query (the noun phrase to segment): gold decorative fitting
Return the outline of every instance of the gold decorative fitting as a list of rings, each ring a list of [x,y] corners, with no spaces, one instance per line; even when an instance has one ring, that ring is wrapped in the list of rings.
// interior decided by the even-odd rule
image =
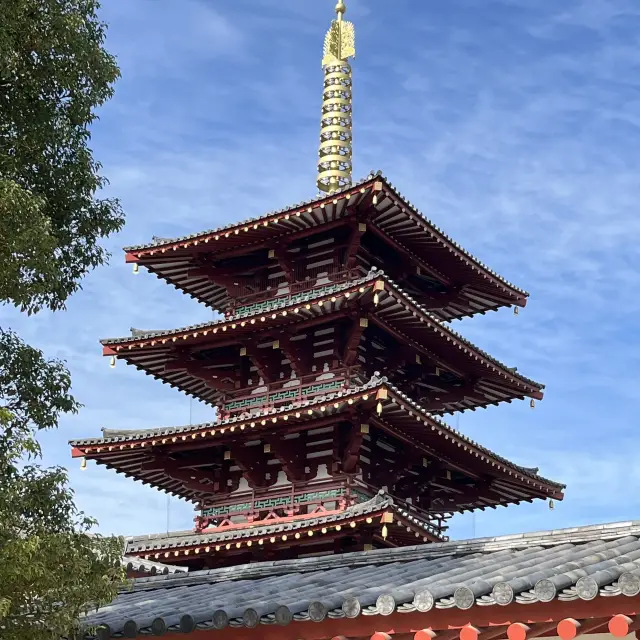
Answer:
[[[342,19],[347,8],[341,0],[336,6],[337,18],[333,20],[330,28],[325,37],[322,64],[324,71],[324,80],[317,185],[320,192],[331,193],[352,186],[352,73],[348,58],[355,56],[355,32],[353,24]]]
[[[378,402],[377,404],[376,411],[378,415],[381,415],[383,410],[383,407],[381,402]]]
[[[386,540],[386,539],[388,535],[388,529],[386,525],[387,524],[383,525],[381,533],[382,533],[382,538]]]
[[[378,305],[379,301],[379,294],[376,292],[374,295],[373,301],[376,306]]]

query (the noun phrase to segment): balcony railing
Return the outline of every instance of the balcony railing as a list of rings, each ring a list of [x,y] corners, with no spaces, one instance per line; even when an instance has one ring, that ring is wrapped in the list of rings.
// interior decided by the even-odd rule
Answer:
[[[357,385],[363,382],[361,371],[359,366],[330,370],[315,373],[298,378],[282,380],[246,388],[239,390],[229,397],[219,410],[220,417],[225,418],[241,413],[257,413],[283,405],[310,400],[315,397]]]
[[[247,313],[255,313],[266,312],[285,301],[293,303],[310,294],[321,295],[337,284],[345,283],[363,276],[363,272],[358,268],[335,271],[321,276],[317,275],[307,279],[288,284],[284,282],[257,292],[237,297],[227,311],[231,315]]]

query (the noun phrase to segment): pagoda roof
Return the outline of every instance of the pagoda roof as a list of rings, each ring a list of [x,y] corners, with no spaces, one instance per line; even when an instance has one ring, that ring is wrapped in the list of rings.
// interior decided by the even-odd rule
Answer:
[[[204,252],[221,257],[262,248],[262,244],[277,242],[284,237],[300,235],[345,223],[344,219],[361,203],[369,203],[374,192],[378,199],[371,210],[376,231],[389,238],[396,251],[401,251],[419,262],[428,254],[429,270],[441,280],[467,284],[460,293],[464,305],[449,304],[440,312],[441,318],[447,320],[512,305],[525,306],[528,293],[500,276],[449,237],[403,196],[381,172],[377,170],[350,187],[332,194],[303,202],[254,218],[208,230],[175,238],[156,238],[150,243],[126,247],[127,261],[141,264],[164,280],[218,310],[225,308],[229,300],[226,288],[201,274],[193,275],[193,254]]]
[[[375,631],[420,629],[447,630],[472,625],[479,629],[504,624],[504,637],[509,623],[526,623],[525,632],[545,622],[549,631],[563,618],[587,619],[602,618],[604,628],[615,614],[635,615],[640,589],[640,521],[636,521],[486,538],[260,563],[179,574],[137,579],[110,604],[90,613],[82,622],[87,627],[104,627],[112,637],[129,636],[134,632],[155,635],[226,629],[231,638],[236,626],[245,634],[258,625],[278,625],[271,633],[268,626],[256,629],[256,637],[280,638],[331,638],[341,631],[349,636],[369,636]],[[323,627],[304,625],[305,621],[322,622]]]
[[[379,402],[383,408],[381,414],[371,419],[372,423],[393,434],[410,446],[416,446],[456,468],[467,472],[470,467],[478,467],[486,477],[495,478],[494,491],[503,491],[501,505],[540,498],[562,499],[564,485],[542,477],[537,469],[520,466],[484,447],[431,415],[384,378],[374,377],[364,385],[319,396],[305,401],[267,410],[262,415],[244,418],[234,417],[214,422],[187,426],[144,430],[104,432],[104,437],[70,441],[74,457],[84,456],[117,471],[180,497],[196,501],[200,492],[185,487],[178,481],[157,470],[145,470],[143,466],[159,448],[198,440],[199,447],[208,441],[214,446],[248,428],[258,439],[261,433],[276,432],[281,429],[303,428],[311,422],[327,418],[332,419],[353,406],[371,408]],[[475,508],[476,500],[471,507],[460,506],[459,512]],[[485,506],[497,506],[488,502]]]
[[[227,545],[246,544],[251,541],[255,544],[266,542],[278,543],[295,540],[294,536],[321,530],[330,526],[356,526],[366,519],[388,512],[395,514],[394,521],[398,521],[411,529],[415,536],[421,538],[424,542],[447,539],[442,537],[438,530],[422,518],[407,505],[399,504],[390,496],[381,491],[368,501],[356,504],[339,511],[282,518],[250,524],[246,523],[218,527],[199,533],[192,531],[183,531],[130,537],[126,539],[127,553],[146,557],[153,556],[166,557],[193,554],[195,550],[213,553],[214,549],[219,551]]]
[[[372,270],[366,276],[346,283],[324,286],[302,295],[273,300],[262,308],[235,314],[207,322],[171,330],[143,331],[133,329],[130,336],[101,340],[104,355],[116,355],[156,378],[182,390],[201,400],[215,404],[222,394],[186,371],[165,371],[165,367],[172,359],[171,350],[175,347],[190,347],[208,342],[213,346],[221,342],[227,344],[254,336],[259,331],[296,324],[344,312],[348,298],[353,302],[369,297],[369,303],[375,286],[379,304],[371,308],[372,316],[382,321],[386,328],[390,324],[401,326],[400,339],[415,345],[427,336],[430,343],[477,370],[480,377],[490,375],[498,378],[502,385],[480,383],[475,395],[485,396],[483,401],[464,398],[447,411],[485,406],[504,400],[528,397],[541,399],[544,386],[510,368],[456,332],[418,303],[380,270]],[[444,360],[440,365],[446,368]]]

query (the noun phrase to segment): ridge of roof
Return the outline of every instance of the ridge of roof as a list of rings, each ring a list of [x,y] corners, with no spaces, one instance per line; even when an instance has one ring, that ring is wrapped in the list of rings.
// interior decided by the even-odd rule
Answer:
[[[122,558],[122,566],[128,571],[148,573],[152,575],[165,575],[179,573],[184,573],[188,572],[188,568],[174,565],[169,565],[154,561],[149,560],[135,556],[125,555]]]
[[[300,408],[307,408],[336,398],[350,396],[384,386],[391,392],[430,420],[443,431],[457,438],[464,443],[472,446],[485,455],[498,461],[507,467],[516,471],[526,477],[564,490],[566,485],[553,481],[542,476],[537,473],[537,468],[525,467],[516,464],[485,447],[429,413],[407,395],[390,383],[387,378],[374,375],[367,383],[342,391],[319,396],[303,402],[296,406],[292,404],[271,409],[263,416],[271,416]],[[157,435],[166,436],[223,427],[249,421],[238,417],[230,417],[219,421],[179,427],[157,428],[150,431],[130,431],[128,436],[120,436],[110,439],[95,439],[73,440],[68,443],[73,447],[98,446],[118,442],[124,442],[143,439]]]
[[[159,337],[211,328],[231,322],[247,319],[293,306],[342,291],[364,283],[381,278],[385,280],[397,293],[403,297],[431,322],[439,327],[441,331],[448,333],[468,348],[475,350],[490,363],[505,370],[513,377],[540,390],[544,389],[544,385],[533,380],[515,371],[473,343],[451,328],[448,323],[441,321],[409,295],[381,270],[374,268],[361,278],[331,286],[326,287],[327,291],[320,294],[313,292],[302,297],[294,303],[289,297],[278,301],[266,311],[236,314],[206,322],[170,330],[154,331],[143,334],[137,332],[133,335],[119,338],[107,338],[100,341],[104,346]]]
[[[292,210],[323,202],[332,200],[351,191],[357,190],[367,183],[378,179],[383,181],[396,197],[402,200],[412,212],[418,216],[440,236],[442,241],[449,244],[457,251],[480,268],[488,273],[500,283],[527,297],[530,295],[527,291],[517,286],[493,270],[471,253],[466,250],[423,214],[384,174],[381,170],[371,170],[367,176],[354,183],[350,186],[327,195],[319,194],[316,198],[307,200],[272,211],[262,215],[231,223],[215,228],[172,238],[156,238],[153,242],[149,243],[124,247],[124,251],[134,252],[186,241],[203,236],[222,233],[240,226],[258,222],[275,215],[284,214]]]

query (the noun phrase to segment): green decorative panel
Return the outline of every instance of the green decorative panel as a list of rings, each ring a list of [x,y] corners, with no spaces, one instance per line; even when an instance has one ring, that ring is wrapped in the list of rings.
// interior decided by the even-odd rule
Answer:
[[[294,495],[294,504],[297,505],[306,503],[337,499],[346,494],[346,488],[337,488],[328,490],[303,493]],[[251,510],[252,502],[244,502],[235,504],[209,508],[202,511],[202,517],[209,517],[224,516],[229,517],[235,514]],[[271,510],[283,507],[291,507],[291,496],[278,496],[280,497],[267,498],[255,500],[252,507],[256,511]],[[368,501],[369,497],[366,496],[363,498]]]
[[[202,517],[229,516],[239,512],[248,511],[251,507],[251,502],[247,503],[240,503],[209,508],[202,511]]]
[[[290,296],[283,296],[277,297],[261,302],[237,308],[235,312],[236,315],[245,314],[252,314],[264,313],[269,311],[283,303],[292,304],[305,301],[311,297],[315,297],[332,292],[335,288],[334,284],[328,286],[306,291]]]
[[[336,381],[320,382],[316,384],[303,388],[300,393],[299,387],[295,387],[274,392],[268,395],[258,395],[240,400],[228,402],[224,405],[224,409],[228,411],[246,410],[268,404],[272,404],[296,400],[300,395],[305,396],[329,392],[340,389],[343,383],[340,379]]]

